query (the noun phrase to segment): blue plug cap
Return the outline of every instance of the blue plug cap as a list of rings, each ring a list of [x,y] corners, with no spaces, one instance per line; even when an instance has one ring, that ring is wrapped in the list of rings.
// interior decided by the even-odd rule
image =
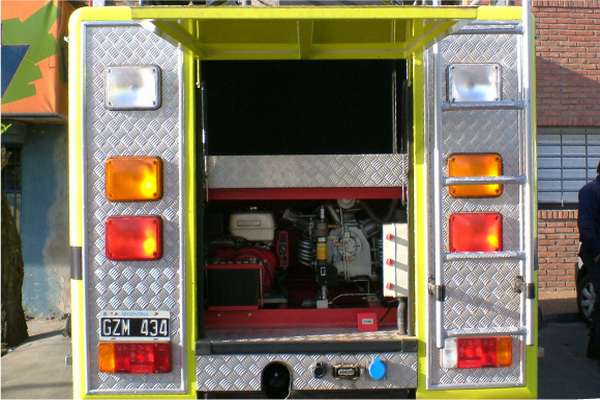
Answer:
[[[369,365],[368,370],[368,372],[371,378],[377,381],[383,379],[386,373],[386,367],[384,362],[377,356],[373,360]]]

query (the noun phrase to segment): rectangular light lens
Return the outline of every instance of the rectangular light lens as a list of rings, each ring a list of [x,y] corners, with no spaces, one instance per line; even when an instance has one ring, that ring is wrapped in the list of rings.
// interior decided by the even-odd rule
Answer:
[[[456,368],[460,369],[479,368],[491,368],[510,367],[512,364],[512,338],[509,336],[502,336],[498,337],[454,337],[446,339],[442,359],[442,367],[447,369]]]
[[[110,110],[151,110],[158,109],[161,104],[161,69],[156,65],[124,65],[120,66],[111,66],[105,69],[105,107]]]
[[[479,153],[477,154],[453,154],[448,157],[448,177],[493,177],[502,175],[502,157],[496,153]],[[459,198],[472,198],[497,197],[501,195],[503,191],[503,185],[499,184],[487,184],[483,185],[455,185],[449,186],[449,192],[452,197]]]
[[[143,343],[121,342],[100,342],[98,346],[98,357],[99,371],[107,373],[124,373],[141,374],[164,373],[171,372],[172,368],[171,361],[171,347],[169,342],[155,342]]]
[[[449,227],[449,252],[500,251],[503,249],[503,219],[501,213],[455,213],[450,216]]]
[[[115,201],[148,201],[157,200],[162,197],[162,160],[158,157],[113,157],[108,159],[105,164],[106,182],[105,192],[108,200]]]
[[[501,80],[500,65],[496,64],[451,64],[448,68],[448,96],[450,102],[491,102],[501,100],[500,82]]]
[[[140,261],[161,259],[162,253],[162,219],[158,216],[114,216],[108,218],[106,222],[106,232],[105,236],[106,244],[106,256],[112,260],[122,261],[126,260],[131,261]]]

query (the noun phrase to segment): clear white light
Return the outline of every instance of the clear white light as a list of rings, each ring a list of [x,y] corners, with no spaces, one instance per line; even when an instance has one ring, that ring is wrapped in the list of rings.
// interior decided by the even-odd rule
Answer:
[[[450,102],[487,102],[498,101],[501,97],[500,85],[501,77],[499,64],[453,64],[449,66],[448,75],[448,96]]]
[[[134,66],[114,66],[108,67],[105,71],[105,105],[107,109],[114,110],[139,110],[156,109],[160,107],[161,99],[161,79],[160,68],[155,65],[138,65]]]
[[[442,368],[449,369],[456,368],[457,364],[457,355],[458,357],[456,338],[452,337],[453,338],[446,338],[444,343],[444,347],[442,357]]]

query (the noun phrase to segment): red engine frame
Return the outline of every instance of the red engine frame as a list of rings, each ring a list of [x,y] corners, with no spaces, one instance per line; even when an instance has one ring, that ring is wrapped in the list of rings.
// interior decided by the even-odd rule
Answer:
[[[253,311],[207,311],[205,315],[205,324],[206,328],[221,329],[244,328],[354,328],[358,329],[358,314],[371,313],[376,314],[379,328],[385,327],[390,328],[397,325],[395,307],[376,307],[369,308],[289,309],[261,309]]]

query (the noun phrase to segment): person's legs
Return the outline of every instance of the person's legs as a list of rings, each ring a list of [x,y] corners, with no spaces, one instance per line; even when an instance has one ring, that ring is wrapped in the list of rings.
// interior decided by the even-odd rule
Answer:
[[[591,256],[584,256],[583,260],[588,269],[588,273],[596,294],[594,306],[594,310],[592,314],[592,321],[590,327],[590,338],[588,346],[587,357],[600,360],[600,263],[594,263]]]

